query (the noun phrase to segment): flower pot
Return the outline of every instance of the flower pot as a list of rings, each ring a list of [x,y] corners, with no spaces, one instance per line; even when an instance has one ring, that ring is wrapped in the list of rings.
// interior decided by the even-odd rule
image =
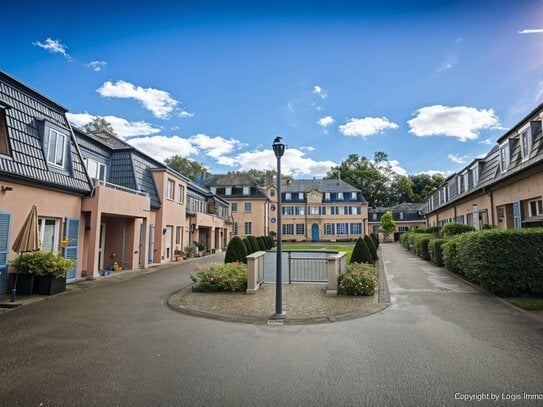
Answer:
[[[31,295],[35,293],[35,275],[28,273],[19,273],[18,276],[15,276],[16,282],[16,291],[17,295]]]
[[[41,275],[36,277],[36,282],[37,290],[38,294],[43,295],[52,295],[60,293],[65,291],[66,287],[66,277],[60,277],[58,278],[51,275]]]

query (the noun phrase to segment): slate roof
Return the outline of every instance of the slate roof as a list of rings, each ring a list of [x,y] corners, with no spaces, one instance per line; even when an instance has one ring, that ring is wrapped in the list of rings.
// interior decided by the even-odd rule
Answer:
[[[541,104],[497,141],[501,144],[508,141],[509,145],[509,165],[506,171],[502,173],[500,169],[500,145],[495,145],[485,157],[475,160],[461,170],[447,178],[446,182],[428,199],[433,202],[433,210],[428,210],[428,214],[436,211],[466,197],[491,189],[498,185],[503,181],[519,174],[526,169],[543,164],[543,138],[541,118],[543,114],[543,104]],[[474,185],[473,176],[469,176],[468,187],[462,194],[458,195],[458,188],[459,176],[470,170],[474,166],[478,167],[479,176],[478,183]],[[530,133],[532,141],[531,149],[526,160],[522,160],[521,144],[520,135],[517,131],[527,125],[527,129]],[[439,191],[446,185],[449,185],[449,199],[439,206]]]
[[[343,192],[361,192],[360,190],[342,180],[334,179],[316,179],[304,180],[297,179],[283,182],[281,187],[283,192],[290,192],[292,193],[301,192],[305,193],[315,189],[322,193],[328,192],[332,193]],[[364,198],[362,198],[363,202]]]
[[[425,221],[424,213],[426,209],[427,203],[402,203],[398,205],[393,207],[386,207],[368,208],[369,222],[375,222],[379,221],[382,215],[388,211],[392,211],[393,216],[393,220],[398,221]],[[372,214],[377,214],[377,220],[374,220]],[[400,219],[400,213],[403,213],[403,219]]]
[[[256,182],[248,175],[243,173],[230,173],[228,174],[224,174],[212,175],[205,179],[204,185],[208,187],[214,186],[218,187],[223,186],[257,186]]]
[[[69,192],[80,194],[88,194],[93,186],[87,176],[79,150],[66,116],[67,109],[1,71],[0,72],[0,105],[5,107],[6,124],[11,152],[11,159],[0,155],[0,176],[33,184],[42,185]],[[47,163],[44,145],[45,131],[50,127],[58,130],[66,136],[69,141],[67,149],[65,169],[58,169]]]

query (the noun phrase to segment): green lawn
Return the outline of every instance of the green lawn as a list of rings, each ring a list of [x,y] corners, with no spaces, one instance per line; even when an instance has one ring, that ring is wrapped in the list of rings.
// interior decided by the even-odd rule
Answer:
[[[504,299],[519,307],[526,310],[538,310],[543,309],[543,297],[512,297]]]
[[[347,252],[347,263],[349,263],[352,252],[354,247],[354,243],[351,245],[340,245],[321,243],[323,244],[316,243],[312,244],[306,243],[295,244],[297,243],[284,243],[282,246],[282,250],[323,250],[338,251]]]

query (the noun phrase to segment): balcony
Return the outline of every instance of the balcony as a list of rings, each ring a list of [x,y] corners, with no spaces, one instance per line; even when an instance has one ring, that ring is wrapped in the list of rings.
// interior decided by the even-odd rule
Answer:
[[[82,205],[82,210],[85,211],[127,216],[130,217],[142,217],[145,211],[150,211],[150,199],[147,193],[131,189],[121,186],[100,181],[96,183],[92,196],[84,199]]]

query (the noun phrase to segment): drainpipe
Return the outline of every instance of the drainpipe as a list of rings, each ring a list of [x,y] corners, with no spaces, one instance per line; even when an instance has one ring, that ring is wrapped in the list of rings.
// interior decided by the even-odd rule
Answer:
[[[123,224],[123,234],[122,241],[121,258],[120,262],[122,263],[120,265],[124,270],[125,247],[126,249],[126,219],[124,219]]]
[[[493,195],[492,191],[485,191],[485,189],[483,186],[482,190],[490,199],[490,207],[491,205],[490,212],[490,219],[491,223],[493,226],[497,226],[494,222],[494,210]]]

